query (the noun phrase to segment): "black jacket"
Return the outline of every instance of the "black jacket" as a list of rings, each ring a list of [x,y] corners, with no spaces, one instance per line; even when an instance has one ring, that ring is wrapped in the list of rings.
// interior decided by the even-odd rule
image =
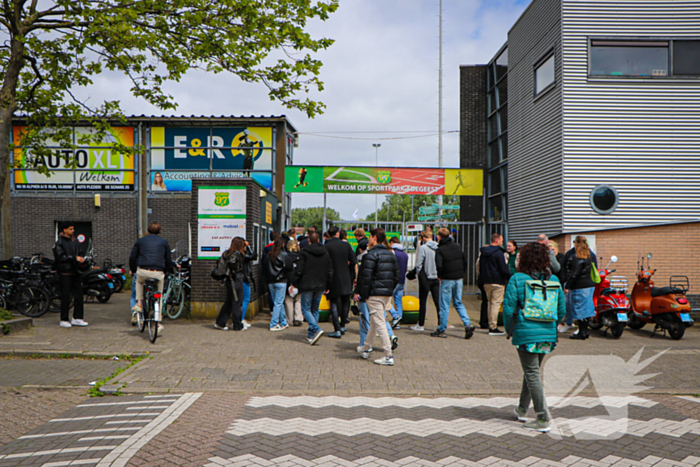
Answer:
[[[156,234],[150,234],[141,238],[137,241],[132,249],[129,260],[130,270],[132,274],[136,272],[137,268],[149,269],[167,272],[172,271],[172,264],[170,247],[167,241]]]
[[[60,273],[77,273],[78,263],[76,257],[80,256],[79,245],[78,241],[61,235],[60,234],[53,248],[56,271]]]
[[[244,282],[254,285],[254,277],[252,267],[252,263],[257,259],[257,255],[253,252],[251,248],[248,246],[245,251],[244,258],[243,274],[244,278]]]
[[[479,261],[480,267],[480,277],[484,284],[497,284],[505,286],[508,282],[510,277],[510,270],[506,262],[503,250],[498,246],[491,245],[480,248],[481,256]]]
[[[264,267],[264,271],[266,276],[266,280],[268,284],[287,282],[287,273],[293,269],[293,264],[287,252],[280,251],[275,261],[273,261],[272,253],[267,255]]]
[[[295,278],[294,283],[300,291],[324,291],[328,290],[333,278],[333,270],[330,257],[325,246],[319,243],[314,243],[307,246],[300,254],[295,273]]]
[[[560,274],[563,271],[562,284],[566,284],[565,287],[569,289],[567,282],[571,279],[570,275],[574,272],[575,266],[576,255],[574,247],[566,253],[564,257],[563,262],[560,262],[561,266]],[[597,258],[594,252],[590,250],[590,256],[592,267],[597,267]],[[584,287],[581,286],[572,288],[576,289],[583,288],[587,288],[595,285],[587,285]],[[590,268],[588,272],[590,276]]]
[[[395,255],[382,244],[378,244],[371,248],[367,254],[363,257],[358,276],[356,291],[360,296],[362,300],[366,300],[372,296],[392,296],[395,288],[399,281],[399,268],[398,261]]]
[[[286,276],[286,280],[288,285],[295,285],[295,272],[299,259],[300,253],[296,252],[287,252],[289,264],[291,264],[291,268],[287,271]]]
[[[355,255],[358,256],[367,250],[368,246],[369,239],[367,237],[363,237],[357,241],[358,245],[355,250]]]
[[[339,297],[352,294],[353,290],[351,268],[353,272],[356,262],[356,257],[351,246],[346,242],[334,237],[328,240],[325,245],[330,256],[334,274],[329,293],[327,298],[332,299]]]
[[[436,254],[435,259],[439,278],[445,280],[463,280],[467,266],[467,259],[461,247],[449,237],[440,240]]]

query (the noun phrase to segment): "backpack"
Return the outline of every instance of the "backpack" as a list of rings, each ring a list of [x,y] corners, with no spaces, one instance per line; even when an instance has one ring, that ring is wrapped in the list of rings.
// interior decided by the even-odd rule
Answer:
[[[526,281],[524,306],[521,306],[523,316],[525,320],[548,322],[557,321],[558,313],[558,303],[559,295],[562,291],[561,284],[556,281],[550,281],[548,276],[547,279],[533,280]]]
[[[228,260],[224,252],[217,261],[215,267],[211,271],[211,276],[214,280],[221,281],[225,280],[228,275],[228,268],[227,266]]]

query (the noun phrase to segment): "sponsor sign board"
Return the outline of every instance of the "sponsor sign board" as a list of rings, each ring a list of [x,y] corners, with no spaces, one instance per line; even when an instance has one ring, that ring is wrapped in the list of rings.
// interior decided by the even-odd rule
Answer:
[[[483,191],[483,174],[482,170],[464,169],[405,168],[388,168],[337,166],[287,166],[285,173],[285,191],[289,193],[367,193],[371,194],[438,195],[482,196]]]
[[[198,259],[218,259],[224,251],[229,248],[232,240],[235,236],[245,237],[246,231],[246,187],[206,186],[199,187],[198,209]]]
[[[34,157],[31,152],[31,148],[14,148],[14,162],[25,165],[26,169],[14,169],[15,189],[19,191],[74,191],[134,191],[134,157],[113,151],[110,145],[116,142],[128,147],[134,146],[134,131],[132,127],[113,127],[103,142],[75,149],[60,148],[49,140],[47,146],[52,149],[53,154],[45,157]],[[90,127],[75,127],[76,136],[95,133],[94,129]],[[19,142],[26,127],[13,127],[14,142]],[[66,168],[67,160],[75,161],[77,168],[73,170]],[[41,174],[38,170],[43,166],[51,171],[50,175]]]

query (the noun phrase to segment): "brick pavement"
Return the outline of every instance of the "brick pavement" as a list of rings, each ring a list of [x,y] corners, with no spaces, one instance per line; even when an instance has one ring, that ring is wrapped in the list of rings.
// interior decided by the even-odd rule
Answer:
[[[67,386],[88,387],[90,383],[106,377],[112,374],[119,368],[127,365],[128,361],[121,361],[99,359],[59,358],[41,359],[0,357],[0,387],[44,386],[53,387],[63,387]]]
[[[155,357],[130,369],[114,380],[132,392],[203,391],[230,391],[240,393],[296,394],[305,393],[350,395],[365,394],[444,395],[465,394],[517,394],[520,389],[521,372],[516,353],[504,337],[493,337],[478,331],[471,340],[465,341],[456,313],[452,313],[451,322],[456,328],[448,330],[449,339],[430,338],[428,332],[418,333],[405,328],[397,331],[399,347],[395,354],[396,366],[382,368],[360,359],[355,350],[359,339],[357,322],[352,322],[346,335],[340,341],[324,337],[316,347],[305,344],[306,327],[288,329],[282,332],[269,333],[265,314],[256,320],[252,328],[245,332],[217,331],[209,321],[165,321],[165,332],[155,345],[150,344],[145,336],[129,324],[127,294],[116,294],[108,304],[90,304],[86,316],[91,325],[83,329],[59,329],[57,315],[50,314],[36,320],[37,327],[30,331],[0,338],[0,351],[49,352],[74,352],[88,354],[149,353]],[[644,346],[644,359],[663,351],[668,351],[647,368],[647,373],[660,373],[645,383],[655,392],[695,394],[700,386],[700,325],[689,329],[681,342],[659,336],[651,338],[649,329],[635,331],[628,329],[619,340],[595,335],[583,342],[562,338],[554,355],[616,355],[627,361]],[[466,306],[474,320],[478,303],[471,296]],[[429,310],[427,328],[435,326],[435,312]],[[330,323],[323,323],[321,328],[330,331]]]

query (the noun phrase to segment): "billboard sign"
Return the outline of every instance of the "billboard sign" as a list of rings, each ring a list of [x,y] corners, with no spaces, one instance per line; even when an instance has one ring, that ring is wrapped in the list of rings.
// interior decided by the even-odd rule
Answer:
[[[14,162],[26,165],[26,169],[14,169],[15,190],[50,191],[71,191],[75,189],[79,191],[134,191],[134,157],[113,151],[109,145],[116,143],[129,147],[134,147],[134,131],[132,127],[113,127],[103,142],[75,149],[67,149],[56,146],[52,149],[53,154],[45,157],[33,157],[30,148],[14,148]],[[76,136],[96,132],[92,127],[75,127]],[[19,142],[26,127],[14,127],[14,141]],[[78,167],[74,170],[66,168],[67,159],[73,159]],[[50,175],[41,174],[38,170],[43,166],[51,171]],[[47,145],[51,148],[50,140]]]
[[[273,154],[272,127],[197,127],[193,128],[171,127],[152,127],[150,136],[151,172],[151,191],[191,191],[191,179],[204,177],[225,178],[241,178],[250,176],[267,189],[272,189]]]
[[[355,194],[359,193],[374,194],[426,195],[444,195],[481,196],[483,192],[483,170],[466,169],[404,168],[390,168],[335,166],[287,166],[285,173],[285,190],[289,193],[342,193]]]
[[[218,259],[230,246],[232,239],[237,236],[245,238],[246,230],[246,187],[204,186],[199,188],[198,209],[198,259]]]

